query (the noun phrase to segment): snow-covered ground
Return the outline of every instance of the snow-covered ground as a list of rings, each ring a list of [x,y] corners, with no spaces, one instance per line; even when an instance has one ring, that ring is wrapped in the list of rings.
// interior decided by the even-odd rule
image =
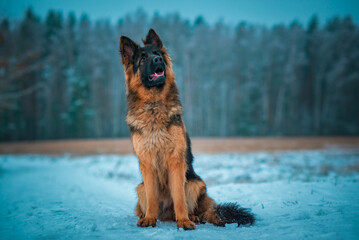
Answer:
[[[244,207],[251,208],[257,218],[256,225],[249,227],[238,227],[234,224],[227,225],[224,229],[209,224],[199,225],[195,231],[177,230],[176,224],[159,222],[155,228],[140,228],[136,226],[137,218],[133,215],[136,202],[135,186],[142,180],[140,174],[136,157],[132,155],[122,156],[105,155],[77,157],[64,156],[56,157],[26,155],[16,156],[4,155],[0,156],[0,239],[223,239],[359,239],[359,149],[347,150],[299,151],[279,153],[224,154],[218,155],[195,155],[195,170],[207,182],[209,195],[218,202],[236,202]]]

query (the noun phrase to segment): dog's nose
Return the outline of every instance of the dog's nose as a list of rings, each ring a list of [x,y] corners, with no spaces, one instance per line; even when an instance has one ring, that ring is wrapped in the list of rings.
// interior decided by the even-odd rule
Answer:
[[[153,63],[157,64],[155,63],[161,63],[163,60],[161,56],[157,56],[153,58]]]

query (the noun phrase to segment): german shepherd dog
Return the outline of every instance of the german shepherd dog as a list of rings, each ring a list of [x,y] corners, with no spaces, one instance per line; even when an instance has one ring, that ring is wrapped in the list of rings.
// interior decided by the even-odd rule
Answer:
[[[179,98],[170,56],[159,37],[154,30],[150,29],[142,47],[123,35],[120,40],[120,51],[126,82],[126,92],[128,104],[128,109],[126,121],[129,127],[134,150],[138,158],[143,180],[137,187],[138,202],[134,212],[139,218],[137,225],[141,227],[156,227],[156,220],[177,222],[177,227],[187,230],[192,230],[196,228],[195,223],[203,223],[208,222],[218,226],[223,226],[227,223],[253,224],[255,220],[253,215],[246,209],[240,207],[236,204],[228,204],[218,205],[207,195],[205,182],[196,174],[192,166],[193,158],[190,141],[182,117],[182,107]]]

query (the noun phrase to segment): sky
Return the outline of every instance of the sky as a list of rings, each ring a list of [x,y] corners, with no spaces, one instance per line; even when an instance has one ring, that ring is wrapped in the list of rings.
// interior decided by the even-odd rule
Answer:
[[[112,22],[116,22],[119,18],[129,13],[135,12],[138,8],[142,8],[150,17],[155,11],[162,15],[177,12],[183,17],[192,21],[199,16],[203,16],[206,21],[211,24],[221,21],[230,24],[236,24],[241,21],[246,21],[255,24],[263,24],[269,26],[280,23],[289,23],[294,20],[298,20],[303,23],[307,23],[310,18],[313,14],[317,15],[322,23],[327,21],[327,19],[335,15],[345,16],[350,14],[355,22],[359,23],[359,0],[245,0],[209,0],[205,1],[201,0],[183,0],[179,1],[161,0],[125,0],[104,0],[100,1],[92,0],[0,0],[0,18],[7,17],[13,19],[21,19],[25,10],[28,6],[32,7],[36,14],[44,18],[49,9],[61,10],[65,16],[71,11],[74,11],[78,17],[83,13],[87,13],[91,19],[111,19]]]

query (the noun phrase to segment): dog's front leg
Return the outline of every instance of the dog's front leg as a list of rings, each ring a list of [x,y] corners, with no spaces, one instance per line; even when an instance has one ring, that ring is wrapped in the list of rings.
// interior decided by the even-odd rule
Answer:
[[[157,178],[155,174],[154,170],[151,164],[146,164],[149,162],[143,162],[141,163],[142,158],[140,161],[140,168],[142,175],[144,183],[145,190],[146,196],[146,208],[145,217],[138,220],[137,225],[137,226],[144,227],[148,227],[150,226],[155,227],[156,225],[156,221],[158,213],[158,189]]]
[[[191,230],[195,229],[195,224],[190,219],[189,221],[187,205],[185,195],[185,180],[186,182],[185,173],[186,169],[184,161],[179,161],[175,158],[170,160],[171,164],[169,166],[169,182],[171,194],[174,203],[174,207],[177,223],[177,227],[186,230]]]

